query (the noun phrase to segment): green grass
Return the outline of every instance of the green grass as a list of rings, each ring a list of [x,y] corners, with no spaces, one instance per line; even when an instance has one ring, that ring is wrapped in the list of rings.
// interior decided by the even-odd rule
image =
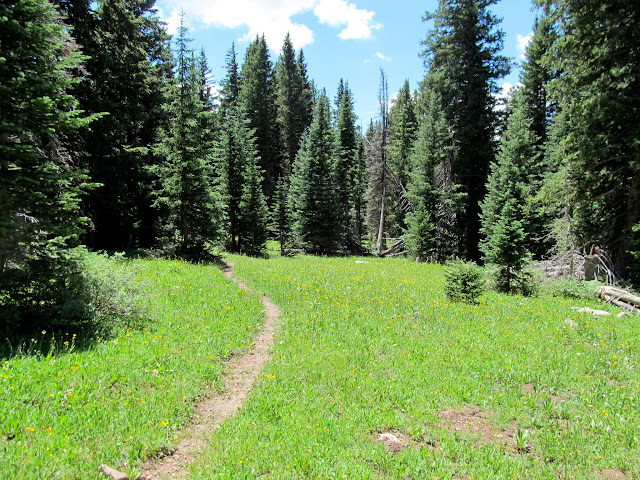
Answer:
[[[0,370],[0,478],[15,479],[81,479],[104,478],[97,468],[102,462],[135,474],[142,459],[176,443],[180,427],[190,420],[193,402],[208,384],[218,385],[224,361],[230,354],[247,347],[262,321],[262,307],[258,299],[245,293],[224,278],[220,270],[214,267],[196,266],[174,261],[130,261],[118,265],[134,273],[150,316],[146,329],[139,331],[126,329],[115,339],[98,343],[94,348],[82,351],[75,347],[73,335],[62,343],[62,349],[47,355],[35,354],[46,333],[32,340],[33,348],[26,347],[23,354],[4,360]]]
[[[532,298],[485,293],[479,306],[451,303],[443,298],[444,268],[397,259],[320,258],[300,256],[267,260],[233,257],[236,275],[281,306],[283,314],[271,361],[261,374],[244,407],[211,436],[211,444],[193,467],[193,479],[278,479],[429,479],[473,478],[588,479],[607,469],[623,472],[629,478],[639,478],[640,385],[637,367],[640,328],[636,318],[596,317],[574,312],[572,306],[608,307],[582,299],[557,298],[546,294]],[[71,341],[66,350],[48,357],[26,354],[8,359],[0,371],[0,478],[98,478],[100,462],[135,473],[140,458],[176,444],[179,428],[188,421],[193,402],[207,382],[217,384],[226,356],[247,346],[263,318],[258,298],[242,292],[215,268],[164,261],[138,261],[121,266],[133,270],[145,290],[152,318],[147,331],[130,330],[90,351],[76,351]],[[440,413],[462,409],[467,405],[492,414],[485,421],[496,437],[452,431]],[[392,432],[408,441],[410,448],[391,454],[375,439],[379,432]],[[516,435],[505,444],[498,436],[502,429]],[[570,317],[578,326],[564,322]]]
[[[545,296],[534,298],[487,293],[478,307],[443,301],[443,268],[397,260],[363,259],[371,263],[356,263],[354,258],[332,259],[299,256],[292,259],[261,260],[236,257],[236,274],[283,308],[283,321],[271,361],[243,409],[212,436],[211,446],[193,469],[195,479],[228,478],[361,478],[529,478],[533,479],[594,478],[599,470],[616,469],[635,479],[640,472],[638,436],[640,387],[637,366],[639,328],[636,319],[586,316],[569,308],[586,302]],[[461,410],[466,406],[474,406],[491,414],[486,424],[499,434],[501,427],[518,433],[510,444],[453,431],[438,414],[448,410]],[[378,432],[394,432],[412,440],[413,448],[390,454],[375,439]],[[573,328],[564,321],[569,317],[580,325]],[[515,443],[529,448],[518,451]]]

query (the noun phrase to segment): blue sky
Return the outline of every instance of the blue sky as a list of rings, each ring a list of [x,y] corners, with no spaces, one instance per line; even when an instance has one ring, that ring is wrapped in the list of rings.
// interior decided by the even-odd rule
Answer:
[[[437,10],[438,0],[204,0],[158,0],[156,6],[162,19],[167,22],[172,33],[178,25],[180,10],[184,11],[194,48],[204,47],[216,84],[225,77],[225,55],[235,41],[239,64],[243,61],[245,52],[250,40],[264,33],[275,63],[286,33],[290,32],[296,50],[303,48],[311,78],[333,98],[340,78],[346,80],[354,94],[356,112],[365,130],[370,119],[377,117],[377,99],[380,80],[380,67],[384,69],[388,79],[389,95],[393,97],[407,78],[414,90],[425,73],[420,53],[429,26],[422,22],[423,13]],[[501,0],[490,9],[503,20],[501,27],[506,33],[503,53],[519,62],[535,19],[530,0]],[[515,68],[513,73],[498,83],[507,82],[507,88],[518,81],[518,72]]]

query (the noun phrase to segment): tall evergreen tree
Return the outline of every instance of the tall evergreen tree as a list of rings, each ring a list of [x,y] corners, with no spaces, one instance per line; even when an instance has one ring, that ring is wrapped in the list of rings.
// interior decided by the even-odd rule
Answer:
[[[255,131],[256,145],[260,159],[260,167],[265,173],[263,188],[268,200],[272,197],[277,179],[284,171],[282,160],[280,156],[281,148],[277,120],[277,111],[275,79],[267,45],[264,36],[257,37],[248,47],[243,65],[240,72],[239,99],[245,111],[250,122],[250,127]]]
[[[282,52],[275,67],[275,73],[277,92],[276,98],[278,106],[278,124],[283,143],[283,150],[282,154],[283,160],[283,174],[289,175],[291,171],[291,166],[299,149],[302,135],[310,123],[311,118],[308,113],[307,96],[305,92],[307,80],[302,75],[291,40],[288,33],[283,44]]]
[[[389,129],[389,166],[396,179],[395,194],[391,199],[390,206],[396,227],[395,234],[399,236],[407,227],[405,217],[409,207],[406,190],[408,186],[410,173],[410,158],[414,143],[416,139],[417,127],[416,106],[410,90],[409,81],[406,80],[390,110]]]
[[[464,194],[459,193],[459,187],[454,183],[451,172],[451,166],[456,155],[456,149],[453,140],[453,133],[442,110],[442,103],[436,91],[422,91],[419,97],[420,116],[417,137],[411,157],[411,170],[408,190],[408,194],[412,201],[413,210],[407,217],[409,230],[408,243],[410,253],[421,260],[433,258],[442,262],[456,255],[461,249],[459,244],[461,240],[460,232],[456,231],[457,219],[460,213],[461,198]]]
[[[226,112],[230,105],[234,104],[237,102],[239,95],[239,70],[235,48],[235,43],[232,43],[232,45],[226,56],[226,77],[222,84],[221,89],[220,116],[224,119]]]
[[[522,86],[518,91],[519,106],[524,108],[526,117],[532,120],[531,129],[535,138],[538,155],[535,163],[527,166],[527,180],[526,184],[528,189],[526,214],[528,218],[527,224],[527,234],[530,250],[538,259],[550,253],[553,248],[552,239],[552,227],[554,220],[550,213],[550,209],[542,202],[543,196],[538,193],[543,189],[546,177],[556,169],[549,161],[549,157],[545,154],[553,118],[557,111],[557,105],[553,102],[549,91],[551,81],[557,77],[549,58],[557,38],[556,26],[549,11],[546,7],[541,16],[536,18],[532,39],[526,49],[525,55],[526,59],[523,65],[520,79]]]
[[[70,137],[66,143],[69,150],[77,153],[83,167],[87,169],[92,180],[101,185],[83,199],[83,209],[92,219],[93,228],[89,230],[86,241],[89,246],[100,249],[125,249],[140,245],[149,247],[155,240],[156,211],[151,207],[151,181],[147,167],[157,161],[150,146],[157,142],[160,129],[165,127],[163,84],[170,64],[169,38],[153,7],[154,0],[101,0],[97,2],[60,1],[64,12],[69,14],[74,36],[89,57],[80,73],[84,80],[74,88],[73,94],[80,101],[80,108],[89,113],[109,113],[93,123],[90,130],[83,130]]]
[[[227,247],[232,251],[256,253],[255,248],[260,247],[254,244],[246,245],[247,240],[252,242],[259,237],[248,234],[254,226],[244,220],[249,215],[257,214],[261,220],[255,220],[255,227],[262,229],[266,218],[262,218],[264,213],[260,206],[261,200],[252,189],[256,181],[262,182],[262,174],[258,167],[253,167],[259,160],[254,137],[244,110],[238,105],[230,105],[227,110],[223,125],[217,156],[218,168],[223,177],[223,186],[226,209],[225,207]],[[244,211],[248,202],[253,202],[252,212]]]
[[[78,202],[86,184],[86,176],[78,167],[75,159],[63,149],[61,139],[89,122],[91,118],[82,118],[77,102],[70,92],[77,80],[72,73],[79,67],[82,57],[56,10],[49,2],[42,0],[25,0],[0,6],[0,143],[0,292],[0,328],[3,334],[49,326],[61,321],[60,313],[65,301],[73,299],[73,281],[78,272],[71,250],[77,239],[83,219],[78,216]]]
[[[536,138],[531,128],[532,122],[526,116],[525,110],[520,103],[509,117],[506,129],[500,143],[500,148],[496,162],[492,163],[487,189],[488,193],[481,205],[482,233],[484,237],[481,247],[485,263],[497,265],[496,285],[499,291],[510,292],[517,290],[522,284],[521,274],[529,256],[525,219],[525,200],[526,190],[523,173],[528,171],[527,167],[536,161]]]
[[[337,250],[340,240],[340,225],[338,221],[338,208],[335,189],[335,180],[332,168],[334,163],[335,147],[335,134],[332,128],[329,101],[325,93],[321,93],[317,101],[313,121],[303,138],[302,145],[294,164],[291,189],[291,203],[293,207],[294,229],[306,249],[315,253],[331,253]]]
[[[423,55],[428,72],[423,82],[423,88],[438,91],[447,123],[453,127],[456,155],[450,167],[455,183],[460,185],[466,196],[458,219],[463,241],[463,248],[458,254],[472,260],[479,260],[480,202],[485,194],[485,186],[490,162],[494,159],[494,138],[497,118],[494,108],[494,96],[498,91],[497,80],[509,72],[509,62],[507,58],[498,54],[502,47],[504,33],[497,29],[499,21],[488,9],[497,0],[440,0],[438,11],[425,14],[425,21],[433,21],[433,25],[424,42],[425,49]]]
[[[212,181],[212,161],[213,147],[208,130],[204,126],[209,124],[213,114],[208,105],[202,102],[202,71],[186,36],[188,30],[181,24],[176,42],[176,64],[175,81],[170,84],[168,96],[170,101],[167,106],[171,124],[157,150],[164,159],[154,170],[159,179],[159,186],[156,192],[156,205],[162,213],[162,241],[168,251],[190,256],[202,256],[208,244],[217,240],[220,228],[221,212],[219,193],[214,187]]]
[[[268,209],[262,187],[263,175],[259,168],[257,155],[254,155],[248,158],[243,173],[243,189],[239,207],[239,230],[238,241],[241,252],[254,256],[264,254],[268,235]]]
[[[337,117],[336,135],[337,133],[335,163],[333,168],[335,176],[336,199],[338,203],[338,220],[340,224],[341,236],[349,241],[349,243],[353,242],[352,220],[351,215],[355,196],[354,187],[356,186],[355,177],[357,166],[357,158],[358,150],[355,121],[356,119],[353,106],[352,93],[347,84],[341,81],[342,89],[342,97]]]
[[[313,115],[316,95],[315,86],[308,76],[308,70],[303,51],[301,48],[298,55],[297,64],[299,73],[303,88],[301,93],[300,106],[300,123],[305,126],[303,133],[313,120]]]
[[[615,273],[623,277],[633,260],[630,250],[634,226],[640,222],[640,130],[637,125],[640,114],[640,76],[638,72],[640,68],[640,11],[635,3],[616,0],[564,0],[549,2],[553,7],[560,34],[552,55],[556,68],[562,73],[553,83],[554,97],[561,109],[554,126],[563,135],[556,135],[553,147],[553,155],[558,165],[563,159],[570,162],[565,184],[572,187],[574,221],[580,244],[588,248],[594,244],[611,252]]]
[[[290,185],[289,178],[283,176],[279,178],[277,183],[273,201],[273,206],[271,212],[271,229],[274,236],[280,244],[281,256],[287,255],[287,250],[291,243],[292,227],[292,221],[291,200],[289,196]]]

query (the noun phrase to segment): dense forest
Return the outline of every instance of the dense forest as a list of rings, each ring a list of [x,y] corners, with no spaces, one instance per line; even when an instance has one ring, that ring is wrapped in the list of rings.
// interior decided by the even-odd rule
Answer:
[[[504,103],[498,101],[498,81],[512,69],[512,60],[501,55],[503,36],[499,21],[489,9],[497,0],[440,0],[437,11],[426,13],[422,56],[426,72],[416,92],[407,81],[391,103],[384,72],[380,72],[379,115],[364,132],[357,128],[353,96],[347,79],[342,81],[333,100],[309,76],[303,50],[296,51],[287,35],[275,61],[263,36],[254,38],[242,56],[231,44],[226,59],[226,76],[214,90],[204,51],[195,50],[184,25],[172,39],[154,9],[154,0],[21,0],[0,5],[0,315],[5,333],[84,322],[88,304],[83,283],[81,245],[93,251],[144,251],[196,260],[213,258],[223,250],[263,256],[268,238],[277,240],[283,253],[299,251],[322,254],[404,254],[433,263],[459,258],[500,266],[507,290],[529,262],[597,251],[618,279],[638,282],[640,271],[640,9],[633,2],[621,0],[536,0],[537,17],[519,83]]]

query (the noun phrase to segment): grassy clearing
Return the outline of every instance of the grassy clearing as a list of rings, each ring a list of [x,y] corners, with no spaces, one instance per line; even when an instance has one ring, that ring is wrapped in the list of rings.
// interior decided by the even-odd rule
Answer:
[[[102,478],[97,466],[106,463],[134,474],[141,459],[176,442],[178,430],[190,417],[193,402],[208,384],[218,384],[225,357],[247,347],[262,321],[262,307],[258,299],[244,292],[224,278],[220,270],[214,267],[196,266],[174,261],[155,261],[122,262],[112,268],[123,268],[133,273],[150,315],[147,327],[142,330],[125,329],[114,339],[99,343],[94,348],[82,351],[75,345],[73,336],[60,344],[62,348],[47,355],[36,354],[46,335],[34,339],[22,354],[3,360],[0,372],[0,477],[9,479]]]
[[[292,259],[259,260],[237,257],[235,273],[283,308],[283,321],[272,360],[244,408],[213,435],[212,445],[194,468],[195,479],[378,478],[520,478],[543,479],[574,478],[639,478],[640,385],[637,367],[640,329],[636,318],[598,317],[575,313],[570,306],[604,307],[579,300],[486,294],[478,307],[443,301],[443,268],[397,260],[325,259],[299,256]],[[405,443],[390,453],[376,437],[387,431]]]

